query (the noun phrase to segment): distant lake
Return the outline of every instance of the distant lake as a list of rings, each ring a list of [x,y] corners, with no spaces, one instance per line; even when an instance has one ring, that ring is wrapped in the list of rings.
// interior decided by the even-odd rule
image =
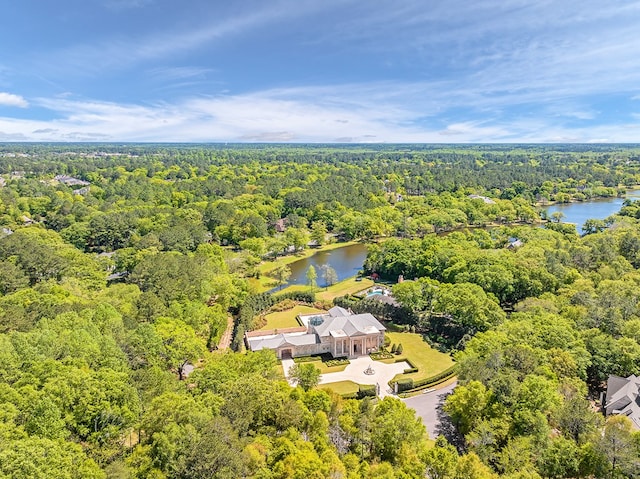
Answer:
[[[564,214],[563,223],[574,223],[579,234],[582,234],[582,227],[588,219],[604,219],[616,213],[620,210],[625,199],[640,199],[640,190],[630,190],[622,197],[596,199],[582,202],[555,204],[546,208],[549,216],[555,212],[560,212]]]
[[[307,284],[306,273],[309,267],[313,265],[318,275],[317,282],[318,286],[324,286],[324,281],[321,272],[321,266],[328,265],[335,270],[339,281],[356,275],[362,267],[367,256],[367,248],[365,244],[358,243],[326,251],[320,251],[309,257],[294,262],[288,265],[291,270],[291,275],[288,282],[282,288],[295,284],[302,285]]]

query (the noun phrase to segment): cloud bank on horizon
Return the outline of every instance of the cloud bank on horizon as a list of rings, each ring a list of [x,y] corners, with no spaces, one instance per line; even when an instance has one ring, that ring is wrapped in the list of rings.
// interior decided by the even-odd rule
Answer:
[[[229,2],[153,0],[113,0],[41,2],[26,0],[13,4],[0,31],[0,44],[5,47],[0,58],[0,141],[285,142],[399,142],[449,143],[472,142],[640,142],[640,1],[550,0],[428,0],[379,1],[333,0],[286,0]]]

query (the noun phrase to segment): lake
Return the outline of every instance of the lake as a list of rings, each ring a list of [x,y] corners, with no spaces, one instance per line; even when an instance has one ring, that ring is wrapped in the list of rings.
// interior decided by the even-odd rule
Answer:
[[[582,227],[586,220],[591,219],[604,219],[619,211],[625,199],[640,199],[640,190],[629,190],[624,197],[597,199],[582,202],[557,204],[550,206],[546,209],[549,215],[555,212],[560,212],[564,214],[563,223],[575,223],[578,233],[582,234]]]
[[[296,284],[301,285],[307,284],[306,273],[310,265],[313,265],[318,275],[317,282],[319,286],[324,286],[324,283],[321,272],[321,266],[328,265],[335,270],[339,281],[356,275],[362,267],[367,255],[367,248],[365,244],[357,243],[327,251],[320,251],[309,257],[294,262],[288,265],[291,270],[291,275],[288,281],[284,287]]]

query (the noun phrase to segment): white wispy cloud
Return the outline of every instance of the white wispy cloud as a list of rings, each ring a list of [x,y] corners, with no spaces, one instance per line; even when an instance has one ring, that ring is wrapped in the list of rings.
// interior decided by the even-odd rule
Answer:
[[[163,67],[155,68],[149,71],[149,75],[165,80],[179,80],[191,78],[203,78],[209,73],[213,71],[213,69],[194,66],[181,66],[179,67]]]
[[[22,96],[5,92],[0,92],[0,105],[24,108],[28,107],[28,103]]]
[[[421,99],[424,90],[413,84],[404,89],[399,84],[382,83],[378,85],[352,85],[266,90],[243,95],[204,96],[176,102],[160,102],[146,105],[124,104],[63,98],[44,98],[33,100],[34,105],[51,111],[56,119],[47,121],[0,118],[0,130],[6,136],[35,141],[173,141],[181,142],[238,141],[317,142],[429,142],[438,143],[461,142],[585,142],[606,139],[612,142],[635,142],[640,135],[640,119],[604,126],[577,128],[564,125],[561,117],[552,115],[541,117],[487,115],[482,119],[459,121],[459,115],[452,115],[452,120],[443,124],[441,116],[429,116],[430,99]],[[449,97],[446,102],[454,103]]]
[[[109,9],[117,11],[127,10],[136,8],[140,8],[154,3],[154,0],[108,0],[103,4]]]
[[[120,70],[150,60],[166,60],[224,39],[254,31],[261,27],[277,22],[310,15],[319,10],[327,8],[332,4],[341,0],[331,0],[324,2],[315,2],[311,0],[301,0],[294,2],[280,0],[274,2],[264,3],[260,2],[248,3],[246,7],[237,9],[231,13],[216,14],[218,9],[212,8],[208,18],[199,18],[187,28],[170,30],[162,29],[158,32],[141,35],[123,35],[115,36],[95,42],[86,41],[60,51],[49,52],[39,61],[49,69],[68,73],[69,69],[91,75],[110,70]]]

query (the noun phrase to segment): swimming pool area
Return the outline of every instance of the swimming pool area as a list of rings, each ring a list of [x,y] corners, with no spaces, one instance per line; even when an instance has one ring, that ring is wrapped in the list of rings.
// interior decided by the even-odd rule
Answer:
[[[375,287],[365,292],[365,297],[380,296],[380,295],[387,296],[391,295],[391,291],[387,289],[382,287]]]

